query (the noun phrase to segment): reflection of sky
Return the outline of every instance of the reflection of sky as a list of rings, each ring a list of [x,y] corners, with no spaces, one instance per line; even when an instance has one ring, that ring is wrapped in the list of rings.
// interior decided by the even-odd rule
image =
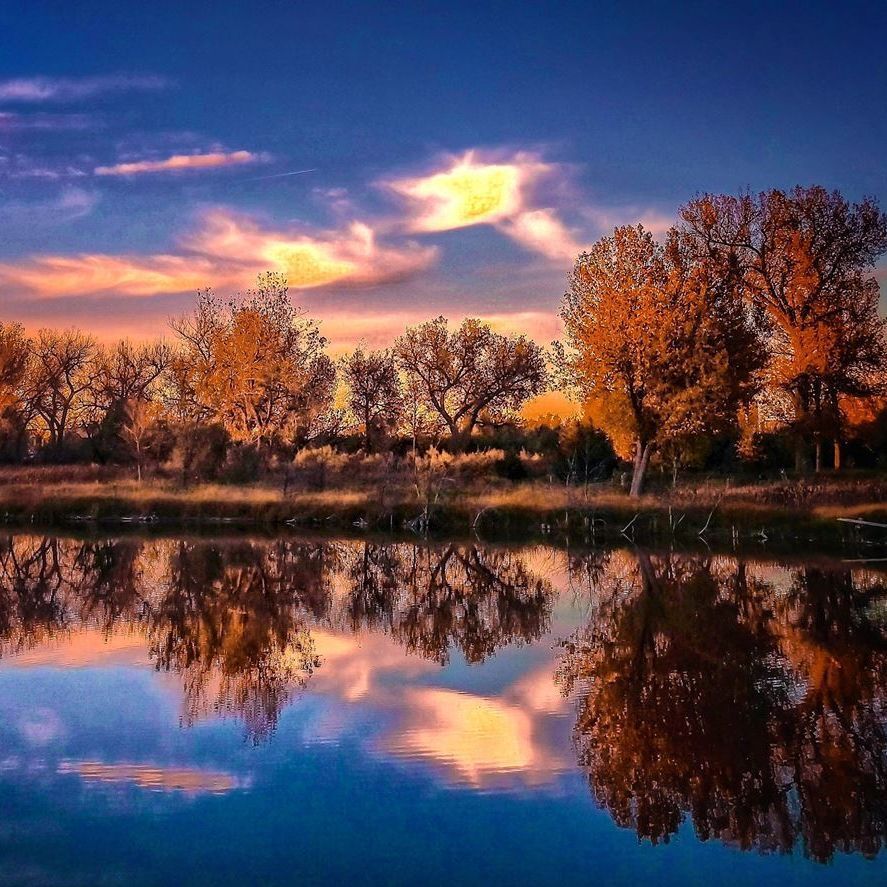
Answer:
[[[58,638],[0,664],[0,852],[7,869],[34,883],[97,883],[98,874],[130,883],[318,883],[495,883],[636,882],[708,884],[715,874],[722,883],[875,883],[884,865],[840,856],[828,867],[793,857],[765,857],[698,842],[687,824],[669,846],[649,847],[595,808],[569,742],[575,700],[564,700],[552,680],[559,651],[555,643],[583,621],[586,607],[563,589],[563,574],[548,574],[562,592],[553,614],[551,633],[532,645],[508,647],[480,665],[468,665],[456,652],[446,667],[406,654],[389,636],[369,631],[347,634],[320,627],[312,631],[322,663],[305,692],[283,712],[274,737],[257,747],[245,740],[239,722],[206,716],[190,729],[181,726],[181,687],[177,677],[153,671],[143,640],[129,632],[107,636],[87,629]]]

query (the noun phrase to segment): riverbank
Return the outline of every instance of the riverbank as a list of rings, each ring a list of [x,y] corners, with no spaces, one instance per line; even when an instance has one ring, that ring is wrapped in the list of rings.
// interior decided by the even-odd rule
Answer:
[[[151,479],[141,483],[101,470],[65,482],[62,468],[0,472],[0,520],[8,525],[69,526],[73,524],[126,525],[284,527],[413,532],[447,535],[478,534],[490,538],[563,536],[595,540],[614,536],[657,541],[692,538],[837,540],[849,536],[887,543],[887,529],[839,522],[848,519],[887,524],[887,478],[875,476],[790,480],[740,485],[723,480],[688,483],[633,499],[613,484],[576,487],[540,482],[477,481],[461,485],[443,484],[430,491],[405,482],[309,490],[267,485],[202,484],[184,488],[171,479]]]

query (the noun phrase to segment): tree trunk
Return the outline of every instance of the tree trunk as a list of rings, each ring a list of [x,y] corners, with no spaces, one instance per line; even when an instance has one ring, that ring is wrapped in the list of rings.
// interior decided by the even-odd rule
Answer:
[[[798,435],[795,442],[795,472],[798,474],[804,474],[806,467],[806,453],[805,442],[802,436]]]
[[[640,496],[642,489],[644,477],[652,450],[652,444],[648,442],[645,446],[639,438],[636,445],[636,451],[631,485],[629,494],[631,498],[636,498]]]
[[[815,457],[814,467],[815,473],[820,473],[822,468],[822,441],[817,433],[815,440],[815,445],[814,449]]]
[[[833,460],[833,466],[835,471],[839,471],[841,468],[841,443],[839,439],[835,437],[833,445],[833,451],[834,455]]]

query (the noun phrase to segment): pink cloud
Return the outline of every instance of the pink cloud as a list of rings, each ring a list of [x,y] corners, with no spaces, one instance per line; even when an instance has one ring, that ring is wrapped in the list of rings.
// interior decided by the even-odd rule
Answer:
[[[128,75],[116,74],[100,76],[73,78],[58,78],[38,76],[8,79],[0,82],[0,101],[29,103],[78,101],[103,94],[131,91],[156,91],[170,86],[169,79],[152,75]]]
[[[162,160],[147,160],[121,163],[109,166],[98,166],[94,171],[97,176],[128,176],[148,173],[169,172],[178,172],[187,170],[215,168],[256,163],[267,159],[265,155],[242,150],[231,152],[215,152],[185,155],[174,155]]]

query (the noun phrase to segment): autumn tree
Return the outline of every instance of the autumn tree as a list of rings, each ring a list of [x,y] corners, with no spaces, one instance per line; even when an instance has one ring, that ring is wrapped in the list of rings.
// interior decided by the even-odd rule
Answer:
[[[46,434],[49,447],[55,449],[63,446],[72,429],[84,422],[91,403],[89,396],[94,375],[97,347],[92,337],[76,329],[62,330],[41,329],[33,342],[22,395],[28,412],[36,417]]]
[[[30,351],[30,343],[20,325],[0,323],[0,455],[14,453],[20,449],[26,422],[22,399],[22,388],[27,370]]]
[[[541,348],[525,336],[507,336],[496,333],[479,319],[467,319],[451,333],[446,318],[438,317],[407,330],[397,341],[395,350],[398,362],[408,379],[408,383],[428,411],[434,414],[456,444],[464,444],[479,425],[500,423],[519,410],[526,400],[544,390],[546,375],[545,361]]]
[[[342,367],[348,388],[349,407],[363,429],[366,452],[372,452],[375,440],[396,426],[404,410],[404,396],[393,352],[389,350],[366,352],[360,347],[342,360]]]
[[[738,406],[751,398],[760,361],[755,332],[742,303],[728,279],[704,263],[695,261],[680,233],[671,230],[664,248],[643,227],[620,227],[578,257],[560,311],[567,331],[563,363],[582,394],[587,414],[608,434],[621,457],[635,459],[630,495],[639,496],[651,454],[663,445],[722,430],[734,424]]]
[[[315,324],[290,303],[285,277],[269,272],[259,277],[256,288],[223,303],[209,290],[199,293],[195,311],[172,322],[184,348],[173,361],[172,374],[177,389],[173,398],[184,412],[191,412],[193,420],[210,419],[222,424],[234,440],[267,449],[268,445],[298,442],[312,436],[331,406],[335,380],[335,366],[324,352],[326,341]]]
[[[829,192],[820,187],[796,188],[789,192],[774,190],[754,196],[704,195],[682,209],[684,227],[700,256],[733,274],[749,303],[759,309],[768,321],[769,380],[774,388],[787,394],[792,404],[797,435],[797,468],[803,468],[805,441],[812,434],[815,443],[817,469],[821,464],[821,438],[831,436],[835,442],[835,464],[839,466],[842,431],[841,397],[861,397],[875,393],[877,373],[887,360],[886,326],[878,311],[879,287],[871,272],[879,256],[887,249],[887,217],[870,198],[852,206],[839,192]]]

